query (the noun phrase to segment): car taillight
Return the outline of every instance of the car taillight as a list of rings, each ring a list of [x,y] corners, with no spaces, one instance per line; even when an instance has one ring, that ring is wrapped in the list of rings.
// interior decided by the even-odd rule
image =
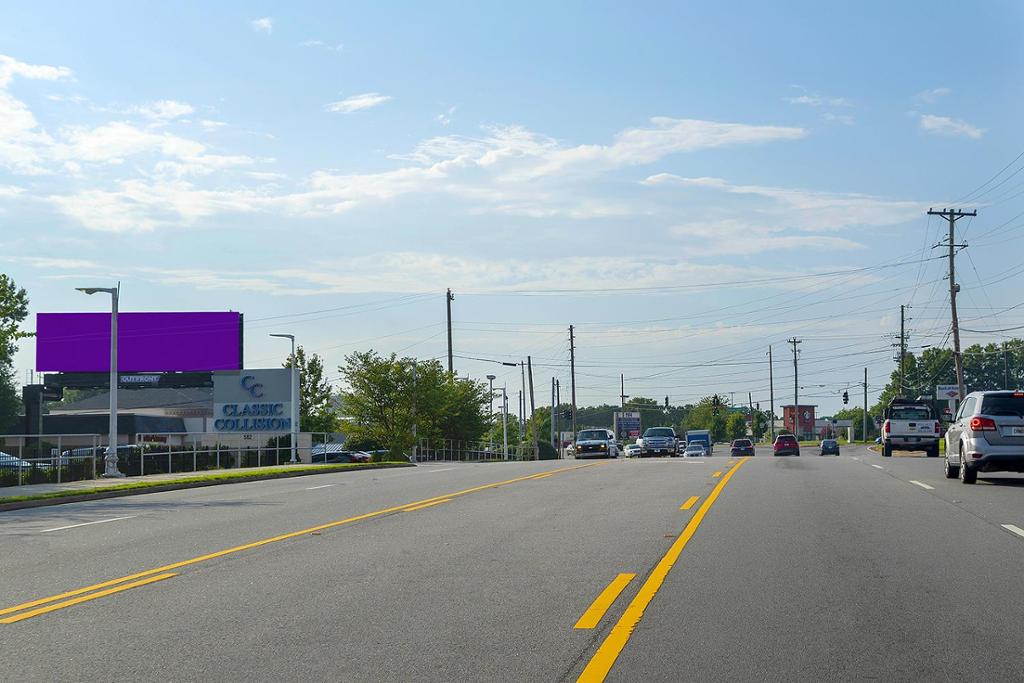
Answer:
[[[984,417],[972,417],[970,423],[970,429],[973,431],[996,431],[997,427],[995,421],[990,418]]]
[[[936,421],[934,425],[934,433],[936,434],[940,434],[940,426],[939,422]]]
[[[886,420],[883,427],[884,433],[889,434],[891,428],[890,421]]]

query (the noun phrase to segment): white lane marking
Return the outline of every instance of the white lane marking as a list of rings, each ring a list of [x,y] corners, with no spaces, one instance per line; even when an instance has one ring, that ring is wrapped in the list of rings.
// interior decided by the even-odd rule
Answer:
[[[1002,527],[1007,530],[1019,536],[1024,537],[1024,530],[1017,526],[1012,524],[1003,524]]]
[[[69,525],[43,530],[39,533],[45,533],[92,525],[118,521],[137,517],[137,515],[133,515],[131,516],[125,516],[94,521]]]
[[[915,480],[909,480],[909,483],[913,484],[927,490],[934,490],[934,487]]]
[[[326,485],[322,485],[311,487],[306,488],[305,490],[314,490],[326,488],[334,486],[334,484],[324,484]]]
[[[852,456],[852,459],[855,460],[859,461],[861,459],[857,456]]]
[[[880,470],[884,469],[883,467],[876,464],[871,464],[872,467]]]
[[[451,471],[459,468],[451,467],[446,467],[448,468],[431,469],[433,468],[425,469],[425,471],[430,472],[438,472]]]

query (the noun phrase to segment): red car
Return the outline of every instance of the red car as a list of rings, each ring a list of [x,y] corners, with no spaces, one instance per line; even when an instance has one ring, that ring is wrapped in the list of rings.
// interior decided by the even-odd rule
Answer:
[[[790,434],[783,434],[777,436],[773,444],[774,456],[792,455],[799,456],[800,452],[799,443],[794,435]]]

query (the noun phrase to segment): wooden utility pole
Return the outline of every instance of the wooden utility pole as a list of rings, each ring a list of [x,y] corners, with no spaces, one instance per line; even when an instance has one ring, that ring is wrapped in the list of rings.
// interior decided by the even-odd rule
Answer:
[[[624,374],[620,373],[620,404],[623,409],[625,408],[625,401],[628,396],[624,394]]]
[[[448,366],[448,371],[450,375],[454,374],[453,367],[453,354],[452,331],[452,316],[451,303],[455,297],[449,287],[446,293],[447,325],[447,344]]]
[[[966,248],[967,244],[956,244],[955,237],[955,221],[965,216],[977,216],[977,211],[966,211],[954,209],[944,209],[940,211],[929,209],[928,214],[941,216],[948,221],[948,241],[935,246],[948,246],[950,300],[951,310],[952,331],[954,346],[954,355],[957,383],[961,402],[966,392],[960,342],[959,326],[956,302],[956,297],[960,287],[955,280],[955,256],[957,248]]]
[[[770,410],[771,414],[770,419],[770,434],[772,442],[774,442],[775,435],[774,428],[774,421],[775,417],[774,406],[774,394],[773,371],[772,346],[769,346],[768,354],[769,362],[770,395]]]
[[[550,442],[557,454],[558,449],[556,439],[556,414],[557,410],[556,395],[556,379],[552,376],[551,385],[551,403],[550,426]]]
[[[906,305],[901,305],[900,318],[899,370],[899,394],[904,396],[905,388],[905,367],[906,345],[905,318]]]
[[[575,355],[574,332],[574,325],[569,325],[570,349],[571,383],[571,390],[572,412],[571,418],[573,439],[575,441],[577,430],[577,418],[575,370]]]
[[[532,360],[528,354],[527,361],[527,366],[529,377],[530,420],[530,423],[533,429],[534,441],[535,447],[539,448],[539,435],[537,432],[537,426],[535,418],[535,406],[534,383],[532,369]]]
[[[799,441],[800,437],[800,433],[799,428],[800,416],[798,396],[799,392],[798,373],[798,351],[797,346],[802,342],[794,337],[787,341],[793,348],[794,380],[794,434]]]
[[[863,396],[862,437],[865,443],[868,443],[868,369],[864,367]]]

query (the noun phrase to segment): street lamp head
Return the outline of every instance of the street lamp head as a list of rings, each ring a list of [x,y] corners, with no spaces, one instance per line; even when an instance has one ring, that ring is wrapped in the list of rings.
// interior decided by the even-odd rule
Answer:
[[[272,333],[268,336],[280,338],[285,338],[294,341],[295,337],[293,334]]]
[[[492,381],[496,379],[496,375],[490,374],[489,374],[486,376],[488,380]]]
[[[98,293],[107,293],[114,294],[117,290],[114,288],[102,288],[92,287],[82,288],[80,287],[75,290],[91,295]]]
[[[514,367],[518,367],[519,365],[518,363],[510,362],[502,362],[502,365],[505,366]]]

